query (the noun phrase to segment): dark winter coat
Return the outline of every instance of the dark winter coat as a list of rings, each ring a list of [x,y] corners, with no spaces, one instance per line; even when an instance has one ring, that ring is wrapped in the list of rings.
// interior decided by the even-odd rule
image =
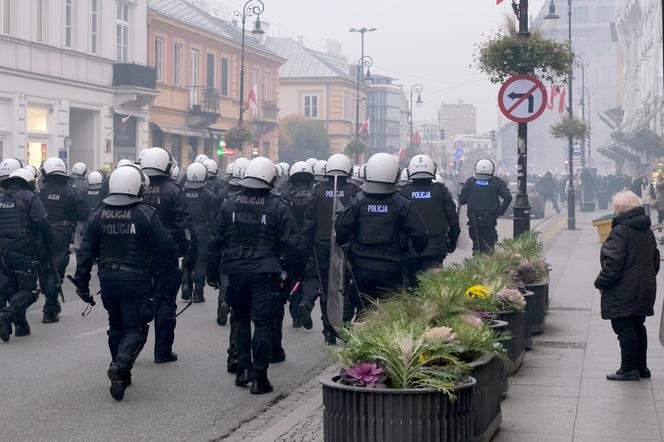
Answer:
[[[660,265],[660,256],[654,235],[650,229],[651,222],[643,207],[638,207],[614,218],[610,235],[601,247],[601,270],[594,283],[595,287],[601,291],[601,315],[603,319],[612,319],[633,316],[652,316],[656,293],[656,278]]]

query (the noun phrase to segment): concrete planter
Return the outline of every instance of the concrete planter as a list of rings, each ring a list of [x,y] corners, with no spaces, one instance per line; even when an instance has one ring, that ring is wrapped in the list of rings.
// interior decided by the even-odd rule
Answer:
[[[512,337],[507,341],[504,342],[511,364],[509,368],[509,374],[511,375],[515,374],[523,363],[525,352],[525,339],[526,317],[525,312],[501,312],[497,314],[497,319],[507,322],[507,330],[511,333]]]
[[[532,317],[532,334],[536,335],[544,333],[545,324],[546,302],[548,291],[548,280],[544,280],[531,284],[525,284],[525,290],[533,292],[533,296],[527,298],[527,303],[533,304]]]
[[[473,390],[474,396],[472,401],[473,411],[473,442],[486,442],[490,441],[502,423],[501,402],[504,391],[503,381],[504,367],[503,363],[499,358],[492,354],[486,354],[469,364],[471,368],[471,376],[477,380],[476,384]]]
[[[531,298],[533,298],[534,294],[532,291],[526,291],[523,295],[526,300],[526,308],[524,314],[525,319],[524,330],[524,345],[526,350],[532,349],[533,341],[533,323],[535,304]]]
[[[324,413],[324,442],[382,442],[386,441],[403,442],[458,442],[471,441],[473,437],[473,406],[475,379],[469,377],[469,382],[458,387],[456,392],[457,398],[452,402],[444,393],[427,389],[411,389],[363,388],[339,384],[338,377],[322,378]]]

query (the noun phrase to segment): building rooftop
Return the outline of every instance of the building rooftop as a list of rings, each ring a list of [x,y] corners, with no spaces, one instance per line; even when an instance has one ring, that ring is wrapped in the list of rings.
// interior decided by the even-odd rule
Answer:
[[[356,81],[350,73],[350,67],[347,62],[334,56],[310,49],[289,38],[281,38],[269,37],[265,43],[266,47],[287,60],[280,68],[280,78],[342,78],[352,81]]]

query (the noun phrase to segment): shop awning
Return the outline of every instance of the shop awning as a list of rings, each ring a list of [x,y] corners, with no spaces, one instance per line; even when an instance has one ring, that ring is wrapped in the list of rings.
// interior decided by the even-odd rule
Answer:
[[[184,128],[164,126],[160,126],[154,123],[150,123],[151,127],[157,128],[163,132],[172,135],[176,135],[188,137],[193,137],[210,138],[209,131],[205,130],[201,130],[189,128]]]
[[[664,138],[655,132],[648,126],[642,126],[632,132],[626,133],[623,136],[622,142],[637,151],[639,151],[658,157],[664,157]]]

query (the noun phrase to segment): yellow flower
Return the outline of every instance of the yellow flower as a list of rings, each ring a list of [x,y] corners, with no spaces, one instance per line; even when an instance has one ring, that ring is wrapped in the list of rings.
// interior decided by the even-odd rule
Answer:
[[[419,362],[425,364],[430,360],[424,354],[420,354],[418,357]]]
[[[487,299],[492,295],[489,291],[485,286],[481,285],[474,285],[465,292],[465,296],[468,298],[474,298]]]

